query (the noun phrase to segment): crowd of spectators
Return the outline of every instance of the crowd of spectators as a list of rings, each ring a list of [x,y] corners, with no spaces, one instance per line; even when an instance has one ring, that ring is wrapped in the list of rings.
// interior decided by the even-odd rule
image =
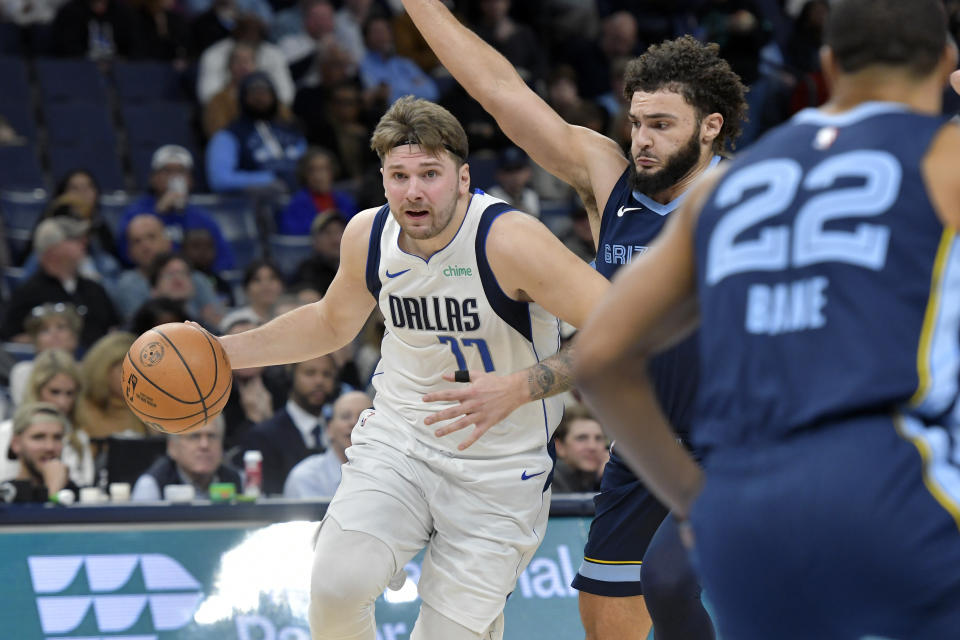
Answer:
[[[118,61],[152,61],[172,67],[193,113],[193,141],[158,141],[151,150],[145,189],[127,189],[119,215],[107,216],[95,169],[82,166],[51,178],[57,180],[21,251],[2,242],[0,261],[6,272],[0,331],[0,480],[17,479],[33,487],[22,495],[49,496],[64,488],[106,484],[122,466],[110,457],[111,446],[130,455],[118,442],[157,438],[124,406],[119,364],[136,335],[159,323],[193,319],[219,334],[249,330],[287,309],[320,299],[336,272],[343,227],[359,209],[383,203],[378,160],[369,148],[369,136],[378,118],[398,96],[412,94],[442,103],[462,121],[469,137],[473,183],[541,218],[585,261],[594,253],[585,211],[576,196],[511,145],[492,118],[443,71],[396,0],[6,0],[0,5],[0,47],[31,61],[50,56],[94,60],[106,78]],[[630,137],[621,77],[626,61],[662,39],[688,33],[715,42],[750,88],[750,114],[740,148],[803,107],[820,104],[827,98],[817,59],[827,0],[594,0],[458,0],[447,2],[473,30],[503,53],[531,86],[568,121],[603,132],[626,145]],[[375,313],[357,341],[336,354],[291,366],[238,370],[223,417],[193,434],[172,438],[135,469],[135,499],[158,499],[167,484],[191,484],[202,494],[215,481],[238,482],[243,451],[254,448],[263,452],[265,492],[298,497],[332,493],[353,423],[370,402],[370,381],[384,325]],[[606,457],[606,442],[598,424],[579,408],[572,408],[557,433],[557,490],[594,491]],[[209,209],[217,198],[235,198],[254,212],[258,244],[252,250],[234,243],[238,223]],[[266,240],[274,235],[299,238],[300,259],[291,262]],[[0,107],[0,145],[27,144]],[[960,0],[947,0],[955,32],[960,32]],[[126,160],[127,185],[134,185],[131,160]]]

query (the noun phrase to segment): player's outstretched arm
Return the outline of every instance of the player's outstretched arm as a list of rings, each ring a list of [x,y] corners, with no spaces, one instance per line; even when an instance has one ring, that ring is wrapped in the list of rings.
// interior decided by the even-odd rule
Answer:
[[[672,215],[664,232],[641,258],[619,272],[607,294],[594,310],[579,336],[579,348],[575,360],[576,380],[584,395],[585,401],[616,442],[616,449],[655,494],[680,517],[685,517],[701,485],[701,472],[695,462],[678,442],[657,401],[647,374],[647,361],[652,355],[674,344],[691,332],[698,322],[693,239],[694,219],[705,190],[713,181],[709,177],[698,185],[678,212]]]
[[[370,232],[375,208],[357,214],[347,225],[341,243],[341,260],[339,270],[322,300],[290,311],[253,330],[220,338],[233,368],[240,368],[275,365],[308,360],[340,349],[357,335],[375,305],[375,301],[365,284],[365,269]]]
[[[608,194],[628,162],[615,142],[591,130],[568,124],[533,91],[529,88],[507,59],[467,28],[438,0],[402,0],[407,12],[443,65],[452,75],[483,108],[494,117],[506,135],[516,144],[527,152],[538,165],[585,194]]]
[[[491,227],[486,244],[487,257],[501,289],[513,299],[537,303],[551,313],[575,326],[581,326],[609,286],[606,279],[570,251],[540,221],[519,212],[510,212],[500,216]],[[474,431],[460,446],[461,450],[467,448],[489,429],[525,403],[561,393],[572,388],[572,351],[570,347],[526,369],[505,375],[470,371],[470,384],[462,388],[439,391],[424,396],[425,401],[445,401],[458,403],[436,413],[424,422],[428,424],[459,418],[455,422],[438,429],[436,435],[441,436],[475,425]],[[452,373],[445,378],[454,381]]]

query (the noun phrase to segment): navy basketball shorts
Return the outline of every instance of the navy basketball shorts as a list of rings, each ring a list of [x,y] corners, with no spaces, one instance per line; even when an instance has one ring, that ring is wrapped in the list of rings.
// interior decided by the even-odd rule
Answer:
[[[627,466],[612,452],[610,459],[605,466],[601,482],[601,491],[594,497],[595,513],[584,550],[584,559],[571,586],[580,591],[600,596],[623,597],[642,595],[641,576],[642,560],[650,542],[668,511],[646,488]]]
[[[960,637],[960,466],[955,447],[960,429],[949,430],[911,418],[876,415],[859,417],[806,430],[769,444],[746,449],[716,449],[707,456],[705,485],[690,514],[696,540],[694,559],[705,592],[709,594],[720,637],[747,640],[871,639],[930,640]]]

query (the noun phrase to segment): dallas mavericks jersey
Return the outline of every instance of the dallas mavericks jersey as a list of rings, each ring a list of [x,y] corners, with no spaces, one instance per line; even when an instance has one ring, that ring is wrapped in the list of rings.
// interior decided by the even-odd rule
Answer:
[[[919,416],[956,423],[960,332],[960,250],[953,232],[943,228],[928,197],[921,170],[922,159],[945,119],[917,114],[893,103],[865,103],[840,115],[806,109],[762,139],[732,164],[703,208],[695,234],[701,321],[701,378],[694,439],[699,446],[734,445],[767,441],[856,414],[888,414],[908,403]]]
[[[377,212],[371,233],[366,274],[367,287],[376,298],[387,325],[381,348],[382,358],[374,374],[375,409],[392,418],[425,444],[463,457],[482,458],[531,451],[547,444],[562,415],[562,400],[559,396],[521,406],[462,453],[455,447],[469,435],[473,426],[438,439],[434,434],[435,426],[424,426],[423,419],[441,409],[443,405],[421,401],[424,394],[456,385],[443,380],[441,374],[470,369],[507,374],[530,366],[558,352],[560,340],[558,319],[538,305],[511,300],[499,287],[486,257],[485,244],[491,225],[498,216],[515,208],[476,189],[471,197],[463,223],[449,244],[426,260],[401,250],[398,243],[401,228],[386,205]]]
[[[628,166],[611,192],[601,218],[596,269],[610,280],[616,271],[644,253],[666,224],[667,216],[682,203],[683,195],[666,204],[660,204],[643,194],[632,190],[630,182],[631,170]],[[669,350],[654,357],[649,364],[649,373],[659,402],[674,429],[684,438],[690,431],[699,369],[696,336],[692,335]],[[711,169],[721,160],[717,155],[710,164]]]

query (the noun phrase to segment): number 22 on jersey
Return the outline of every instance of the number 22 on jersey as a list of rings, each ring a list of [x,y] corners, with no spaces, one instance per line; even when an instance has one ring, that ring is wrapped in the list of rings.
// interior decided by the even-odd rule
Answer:
[[[887,226],[861,221],[852,230],[826,229],[828,223],[847,219],[876,217],[886,212],[896,201],[900,191],[902,168],[894,156],[884,151],[860,150],[829,157],[815,166],[804,177],[801,165],[792,159],[780,158],[759,162],[733,174],[723,181],[714,198],[714,205],[721,210],[728,209],[714,229],[708,244],[705,285],[712,286],[735,274],[760,271],[779,271],[827,262],[843,263],[880,271],[886,262],[890,231]],[[745,325],[749,333],[774,334],[818,328],[826,324],[823,312],[829,280],[822,275],[806,279],[775,284],[755,284],[749,286]],[[745,232],[786,211],[793,205],[801,190],[816,193],[800,207],[791,224],[770,224],[760,228],[754,239],[740,239]]]

